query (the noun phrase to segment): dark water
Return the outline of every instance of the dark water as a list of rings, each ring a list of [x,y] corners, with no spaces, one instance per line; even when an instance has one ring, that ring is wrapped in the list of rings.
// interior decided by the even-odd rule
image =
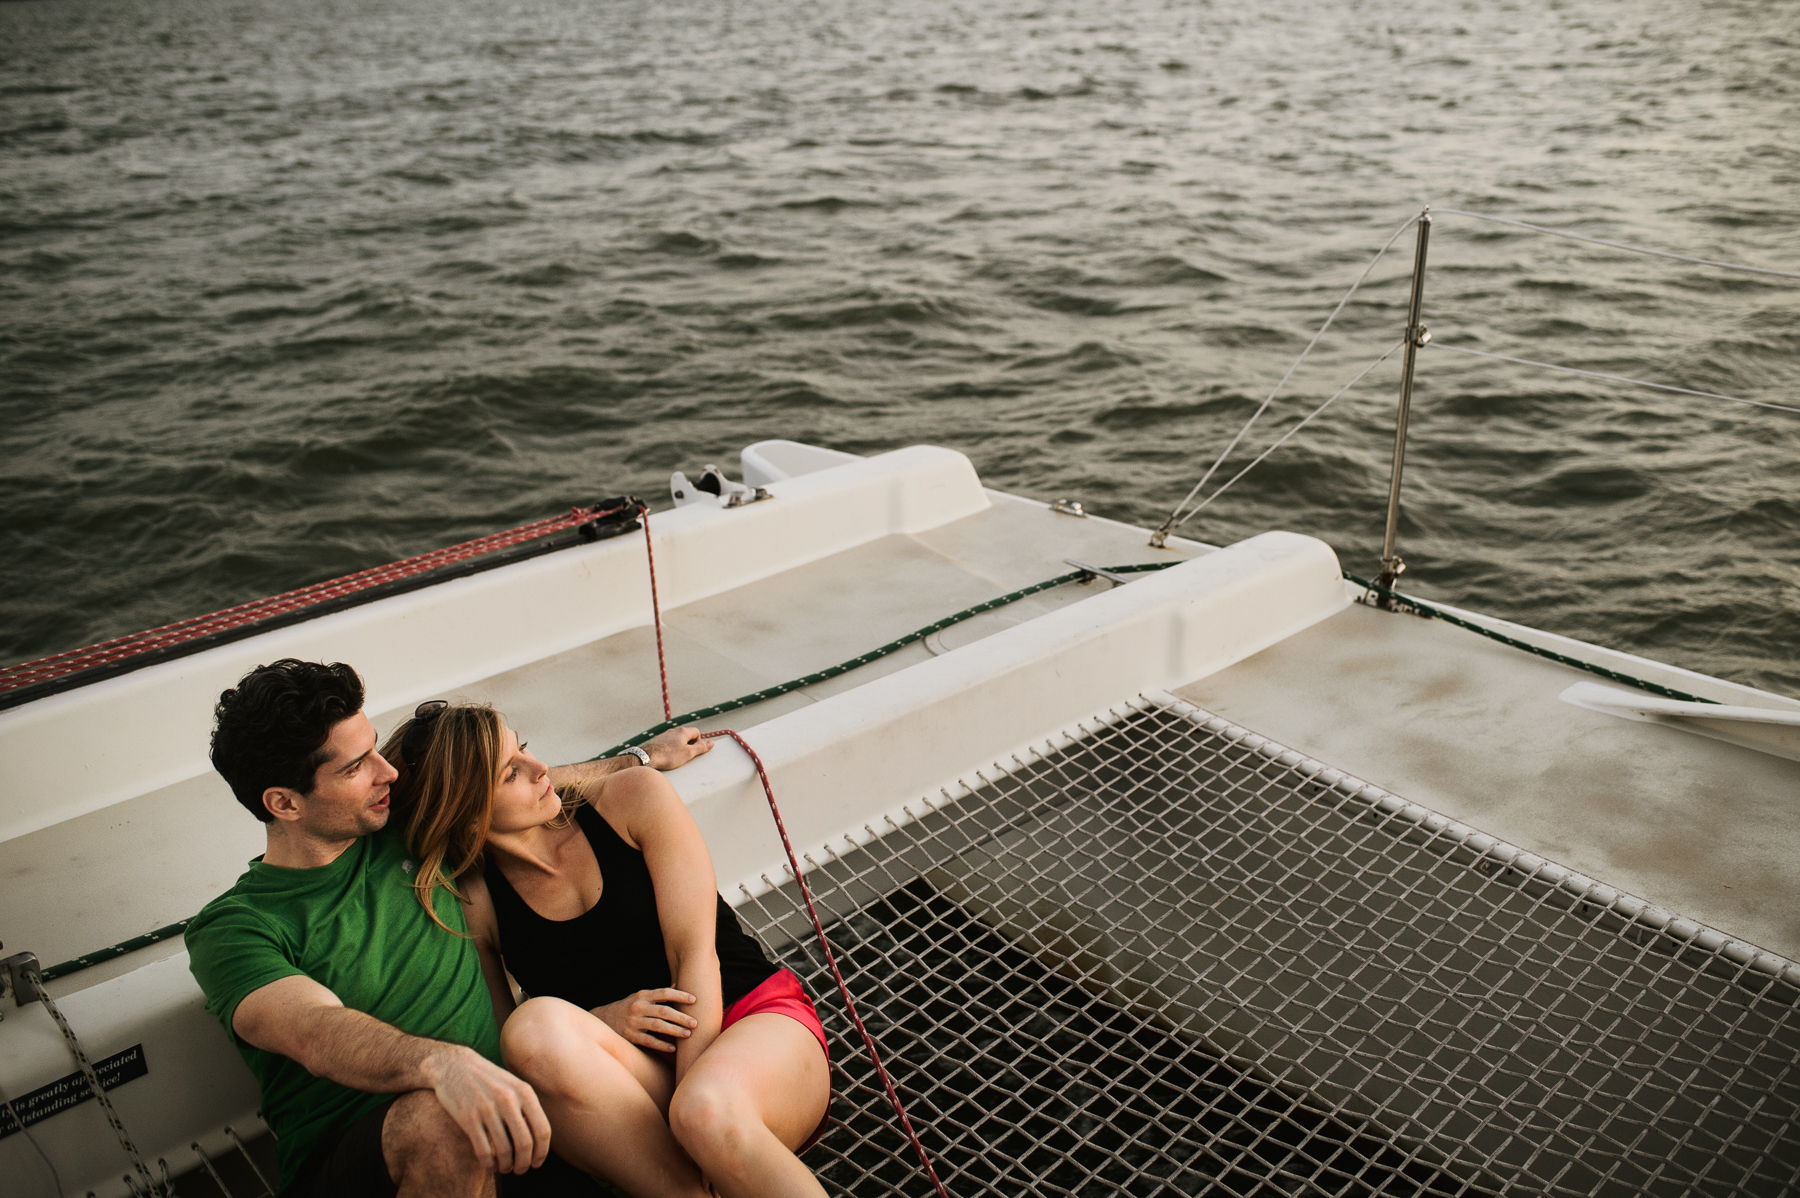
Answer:
[[[666,500],[666,475],[778,435],[864,452],[929,441],[966,451],[991,484],[1145,523],[1165,514],[1271,386],[1375,248],[1425,201],[1717,257],[1800,270],[1800,37],[1791,3],[1166,3],[1156,0],[727,2],[42,0],[0,5],[0,657],[13,662],[328,577],[627,489]],[[1425,351],[1414,419],[1402,544],[1418,592],[1765,687],[1800,692],[1800,418]],[[1797,402],[1800,288],[1443,218],[1434,235],[1425,311],[1438,340],[1777,402]],[[1221,543],[1276,525],[1323,536],[1354,569],[1378,555],[1397,366],[1392,360],[1187,529]],[[1272,414],[1272,436],[1399,337],[1408,269],[1404,252],[1386,260]]]

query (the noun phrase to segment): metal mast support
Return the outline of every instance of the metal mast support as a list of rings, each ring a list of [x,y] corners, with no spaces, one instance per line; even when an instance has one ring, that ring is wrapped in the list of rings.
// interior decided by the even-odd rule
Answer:
[[[1386,526],[1378,585],[1391,588],[1405,568],[1405,563],[1396,550],[1401,485],[1417,349],[1430,341],[1430,334],[1421,320],[1425,267],[1432,220],[1427,206],[1419,216],[1405,346]],[[1378,604],[1385,608],[1391,607],[1391,600],[1382,596]]]

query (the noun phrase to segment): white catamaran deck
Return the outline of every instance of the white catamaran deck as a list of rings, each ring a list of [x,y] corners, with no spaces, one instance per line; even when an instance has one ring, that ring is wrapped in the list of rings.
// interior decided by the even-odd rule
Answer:
[[[959,454],[911,449],[774,484],[770,503],[653,515],[673,709],[696,710],[842,663],[952,614],[1071,569],[1204,559],[1125,582],[1066,583],[966,620],[836,677],[698,723],[747,731],[763,755],[870,1015],[957,1193],[1197,1192],[1222,1181],[1235,1192],[1590,1193],[1610,1187],[1730,1193],[1797,1169],[1794,992],[1800,954],[1800,761],[1563,703],[1559,694],[1588,675],[1436,621],[1362,607],[1319,542],[1275,533],[1220,551],[1187,541],[1149,549],[1146,532],[981,489]],[[389,599],[0,714],[11,803],[0,814],[0,940],[51,965],[192,915],[261,849],[261,831],[204,764],[208,697],[258,661],[287,654],[350,660],[366,673],[378,729],[429,696],[492,701],[548,760],[590,757],[662,720],[641,535],[562,552],[442,587],[442,596]],[[831,987],[804,938],[760,791],[734,745],[671,775],[708,835],[726,896],[822,997]],[[177,937],[60,978],[49,989],[99,1033],[93,1056],[151,1040],[118,1005],[143,1000],[218,1070],[236,1064],[199,1014]],[[834,1000],[821,1004],[839,1047],[844,1128],[821,1149],[826,1179],[858,1195],[917,1189]],[[1800,702],[1507,625],[1507,634],[1730,705],[1794,711]],[[66,1073],[59,1040],[8,1011],[0,1032],[11,1095]],[[204,1134],[134,1098],[134,1081],[115,1097],[153,1152]],[[72,1154],[97,1121],[90,1104],[37,1125],[40,1142]],[[1620,1041],[1557,1041],[1562,1020],[1649,1029]],[[1720,1127],[1749,1086],[1769,1096],[1738,1141]],[[20,1137],[0,1138],[0,1168],[35,1178]],[[1418,983],[1397,996],[1345,953]],[[1707,1067],[1667,1083],[1696,1035]],[[937,1009],[950,991],[970,998],[967,1025]],[[1736,1172],[1693,1162],[1731,1149]],[[131,791],[133,752],[152,788]],[[1584,1016],[1555,996],[1589,992]],[[31,745],[68,761],[25,763]],[[1425,1028],[1455,1059],[1413,1040]]]

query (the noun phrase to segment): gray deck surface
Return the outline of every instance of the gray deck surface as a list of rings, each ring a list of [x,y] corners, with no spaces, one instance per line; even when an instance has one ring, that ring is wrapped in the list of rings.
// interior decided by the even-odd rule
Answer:
[[[1564,688],[1593,676],[1435,621],[1358,606],[1176,693],[1191,702],[1463,823],[1789,958],[1800,953],[1800,764],[1681,731],[1591,712],[1557,700]],[[1733,704],[1779,705],[1722,683],[1708,687],[1664,671],[1658,680]]]

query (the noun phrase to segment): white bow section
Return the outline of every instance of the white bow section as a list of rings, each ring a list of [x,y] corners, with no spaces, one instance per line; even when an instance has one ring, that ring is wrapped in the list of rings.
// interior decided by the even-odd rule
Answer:
[[[1274,531],[1109,591],[757,726],[748,736],[768,769],[797,853],[818,855],[824,844],[840,851],[870,839],[865,826],[884,832],[888,818],[903,824],[922,794],[936,802],[981,784],[974,773],[1137,693],[1180,686],[1233,664],[1344,609],[1351,603],[1334,552],[1320,540]],[[702,828],[727,898],[741,900],[740,884],[756,895],[785,879],[785,858],[752,766],[738,746],[721,740],[716,751],[669,775]]]

